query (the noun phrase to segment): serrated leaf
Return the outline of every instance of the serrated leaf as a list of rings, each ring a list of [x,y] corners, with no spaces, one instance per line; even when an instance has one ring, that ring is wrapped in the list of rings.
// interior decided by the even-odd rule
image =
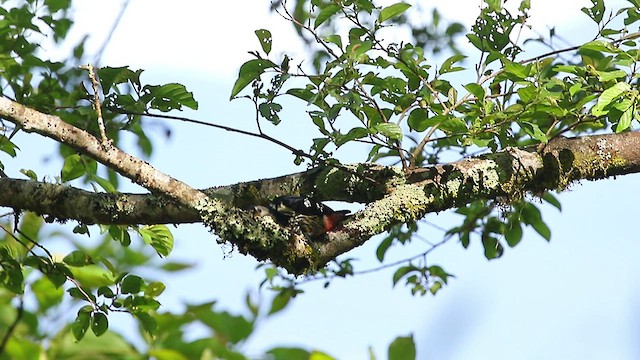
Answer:
[[[268,55],[270,53],[272,46],[272,41],[273,41],[271,32],[269,30],[263,29],[259,29],[255,31],[256,36],[257,36],[263,51]]]
[[[277,65],[269,60],[263,59],[254,59],[246,62],[240,67],[238,78],[234,84],[232,89],[230,98],[232,99],[241,91],[248,85],[253,81],[259,79],[260,75],[268,68],[273,68]]]
[[[391,18],[399,16],[412,6],[403,2],[397,3],[384,8],[380,12],[378,18],[378,22],[381,23]]]

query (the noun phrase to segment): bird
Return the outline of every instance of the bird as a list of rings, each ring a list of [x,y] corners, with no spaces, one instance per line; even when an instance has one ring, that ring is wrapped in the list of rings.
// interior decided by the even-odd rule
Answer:
[[[274,198],[267,206],[257,205],[252,208],[253,212],[256,217],[270,216],[280,225],[300,232],[310,239],[316,241],[322,239],[326,233],[335,230],[350,214],[350,210],[340,210],[336,211],[324,204],[313,200],[308,197],[287,195]]]

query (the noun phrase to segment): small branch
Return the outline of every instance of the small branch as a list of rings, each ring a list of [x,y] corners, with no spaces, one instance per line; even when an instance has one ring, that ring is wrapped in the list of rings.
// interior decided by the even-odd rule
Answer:
[[[34,132],[69,146],[77,151],[89,156],[127,178],[149,190],[171,197],[190,207],[206,205],[210,200],[207,195],[172,177],[159,171],[146,162],[122,151],[109,142],[102,142],[86,131],[63,121],[60,117],[43,113],[30,108],[4,97],[0,97],[0,116],[19,126],[27,133]]]
[[[99,83],[95,73],[94,68],[91,64],[84,66],[79,67],[88,71],[90,80],[91,80],[93,91],[93,106],[97,114],[97,120],[100,134],[103,146],[107,146],[110,142],[106,135],[106,131],[102,114],[100,97],[99,94]]]

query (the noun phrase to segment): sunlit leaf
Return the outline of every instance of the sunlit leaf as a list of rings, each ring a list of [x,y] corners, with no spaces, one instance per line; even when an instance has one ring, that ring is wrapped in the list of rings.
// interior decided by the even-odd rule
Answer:
[[[378,22],[381,23],[391,18],[399,16],[412,6],[404,2],[400,2],[395,4],[388,6],[382,9],[378,17]]]
[[[240,69],[238,77],[232,89],[230,98],[233,98],[248,85],[253,81],[259,79],[260,75],[268,68],[276,67],[276,64],[268,60],[264,59],[253,59],[243,64]]]
[[[389,345],[388,352],[388,360],[416,360],[416,352],[414,340],[412,335],[404,337],[398,337]]]
[[[264,29],[260,29],[255,31],[256,36],[257,36],[261,46],[263,50],[267,56],[270,52],[272,47],[272,41],[273,41],[271,32],[268,30]]]

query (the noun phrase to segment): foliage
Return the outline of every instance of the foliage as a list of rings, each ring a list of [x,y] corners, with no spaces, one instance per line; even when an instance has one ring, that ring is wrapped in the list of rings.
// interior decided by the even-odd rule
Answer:
[[[286,55],[273,55],[271,46],[277,41],[267,29],[256,30],[259,47],[241,67],[230,98],[248,98],[255,106],[260,137],[274,141],[260,130],[261,121],[280,125],[283,97],[301,100],[309,106],[308,119],[321,135],[309,141],[309,151],[294,149],[296,164],[339,165],[339,154],[354,144],[367,144],[370,149],[362,161],[399,164],[406,170],[509,147],[542,147],[555,137],[599,131],[625,132],[638,127],[637,50],[638,33],[626,33],[640,18],[637,0],[609,16],[603,0],[595,0],[582,11],[595,25],[597,36],[579,46],[529,57],[518,32],[527,27],[529,1],[522,1],[518,9],[507,9],[501,1],[486,0],[475,23],[465,37],[474,49],[462,52],[455,38],[464,31],[459,23],[444,24],[437,11],[431,11],[429,26],[411,22],[411,5],[401,1],[381,8],[369,0],[296,0],[291,9],[277,0],[273,6],[306,40],[314,60],[310,69]],[[56,220],[16,211],[14,222],[3,220],[0,242],[0,311],[0,358],[80,358],[90,354],[107,358],[206,358],[245,359],[242,347],[260,321],[283,310],[301,292],[300,283],[320,278],[328,286],[332,278],[356,275],[351,259],[342,259],[301,281],[267,266],[265,284],[277,293],[268,306],[246,298],[247,315],[234,315],[217,308],[214,302],[191,305],[182,313],[163,312],[158,298],[166,288],[160,276],[189,267],[156,258],[170,256],[174,239],[166,225],[141,226],[101,225],[97,231],[82,223],[73,228],[74,237],[93,234],[98,243],[90,248],[72,239],[73,250],[61,256],[53,255],[41,242],[57,235],[48,231],[44,221]],[[103,115],[107,137],[117,145],[125,131],[135,136],[140,153],[148,157],[154,149],[143,118],[177,110],[199,108],[193,94],[180,84],[144,84],[143,71],[118,66],[98,69],[101,89],[83,85],[88,76],[77,66],[84,61],[84,42],[77,44],[68,62],[50,61],[39,50],[38,43],[47,37],[58,44],[64,40],[72,23],[69,0],[31,0],[0,9],[0,93],[32,108],[61,117],[66,122],[99,136],[98,109]],[[551,234],[535,204],[540,199],[561,208],[551,193],[496,200],[476,199],[457,209],[462,224],[446,231],[442,241],[418,256],[394,264],[393,284],[406,283],[414,294],[437,293],[453,275],[427,260],[429,252],[454,237],[466,248],[472,240],[482,242],[486,258],[495,259],[522,240],[523,226],[530,226],[547,241]],[[64,159],[57,184],[79,183],[96,191],[117,192],[120,179],[114,171],[62,144],[57,155]],[[392,228],[377,249],[376,256],[382,264],[390,247],[408,242],[417,237],[418,224],[410,223]],[[129,341],[109,329],[109,323],[119,312],[131,316],[145,340],[144,349],[135,348]],[[326,353],[296,348],[273,348],[266,353],[273,359],[331,359]],[[388,359],[415,359],[413,336],[400,336],[389,345]],[[2,121],[4,132],[0,137],[0,151],[13,158],[19,154],[14,136],[20,129]],[[184,326],[195,323],[202,325],[209,333],[198,340],[186,340]],[[44,324],[72,309],[74,316],[54,331]],[[415,41],[397,39],[393,29],[409,26]],[[155,268],[161,275],[141,276],[145,268]],[[21,170],[31,180],[40,178],[35,170]],[[94,108],[94,97],[102,97],[102,108]],[[531,42],[548,43],[548,39],[527,39]],[[459,75],[471,73],[474,81]],[[432,61],[436,53],[443,61]]]

